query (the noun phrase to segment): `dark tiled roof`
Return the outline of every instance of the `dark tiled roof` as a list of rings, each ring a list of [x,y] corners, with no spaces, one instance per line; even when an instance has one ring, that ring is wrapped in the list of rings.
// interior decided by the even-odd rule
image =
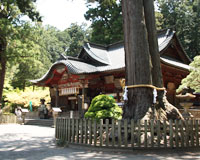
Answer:
[[[67,57],[63,60],[58,61],[54,63],[47,73],[41,78],[36,80],[32,80],[31,82],[33,83],[37,83],[46,79],[52,70],[52,68],[59,64],[63,65],[67,67],[69,73],[74,74],[85,74],[101,72],[118,70],[120,69],[124,69],[125,67],[125,58],[124,47],[123,42],[119,43],[118,43],[107,46],[103,46],[94,44],[90,43],[92,44],[85,43],[83,47],[82,51],[85,50],[82,54],[75,58],[67,58]],[[169,30],[164,31],[166,32],[161,32],[158,36],[158,40],[159,50],[160,52],[166,48],[170,43],[175,33],[176,32]],[[180,62],[177,62],[164,57],[161,58],[161,63],[163,63],[174,66],[175,67],[181,68],[185,70],[189,70],[189,66]],[[90,64],[82,59],[83,54],[87,54],[87,56],[91,58],[91,60],[95,60],[93,64]],[[102,65],[93,65],[97,62],[98,62]]]

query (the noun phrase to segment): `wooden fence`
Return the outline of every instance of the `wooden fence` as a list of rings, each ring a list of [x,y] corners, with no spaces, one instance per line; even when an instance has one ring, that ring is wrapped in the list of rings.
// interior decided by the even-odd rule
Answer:
[[[0,115],[0,124],[14,123],[17,123],[17,119],[15,115]]]
[[[120,121],[112,120],[113,121],[105,120],[106,121],[100,120],[98,123],[95,119],[93,121],[85,119],[70,119],[58,117],[56,121],[56,131],[55,135],[57,140],[65,143],[74,144],[78,144],[90,146],[108,147],[127,148],[168,148],[191,147],[199,147],[199,142],[200,122],[197,120],[193,120],[183,121],[179,120],[175,121],[170,120],[169,122],[151,121],[138,122],[134,122],[134,120],[129,121],[125,120],[118,120]]]

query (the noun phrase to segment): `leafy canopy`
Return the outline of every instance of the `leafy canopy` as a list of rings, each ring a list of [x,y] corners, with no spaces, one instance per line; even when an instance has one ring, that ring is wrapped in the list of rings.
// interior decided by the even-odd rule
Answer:
[[[191,70],[190,68],[190,73],[187,77],[182,80],[181,84],[177,90],[177,92],[179,92],[183,90],[184,88],[188,88],[192,89],[196,92],[200,92],[200,56],[196,56],[194,59],[194,61],[190,64]]]
[[[158,2],[158,8],[162,18],[159,19],[160,27],[164,29],[165,28],[173,27],[174,26],[177,32],[178,37],[183,45],[183,47],[191,58],[196,57],[194,56],[199,55],[200,47],[200,23],[199,18],[200,20],[200,1],[198,0],[157,0]]]
[[[92,22],[91,26],[92,30],[91,37],[90,41],[96,43],[106,45],[104,44],[109,44],[117,42],[123,40],[122,17],[122,10],[121,3],[120,3],[115,0],[100,0],[96,1],[97,6],[94,8],[91,7],[91,3],[88,3],[87,8],[88,6],[88,10],[85,14],[85,16],[86,20],[90,20]]]

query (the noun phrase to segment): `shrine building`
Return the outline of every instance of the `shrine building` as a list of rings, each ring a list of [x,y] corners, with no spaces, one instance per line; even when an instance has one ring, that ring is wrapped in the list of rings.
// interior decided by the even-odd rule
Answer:
[[[105,94],[112,95],[118,103],[122,101],[122,88],[120,84],[120,80],[125,78],[125,54],[123,42],[120,42],[106,46],[89,43],[84,44],[81,51],[77,57],[64,56],[53,64],[48,71],[42,78],[35,80],[31,80],[32,83],[39,86],[49,87],[50,89],[51,103],[52,107],[60,107],[63,112],[72,111],[77,111],[81,112],[88,107],[93,97],[100,94]],[[169,29],[158,32],[158,37],[159,51],[164,84],[167,90],[167,97],[170,103],[174,105],[178,105],[178,101],[175,96],[176,90],[180,84],[182,79],[186,77],[189,73],[189,64],[191,61],[182,47],[174,31]]]

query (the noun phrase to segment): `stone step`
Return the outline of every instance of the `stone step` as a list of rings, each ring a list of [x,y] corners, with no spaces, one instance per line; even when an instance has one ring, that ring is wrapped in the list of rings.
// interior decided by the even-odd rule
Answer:
[[[53,125],[53,119],[26,119],[25,121],[25,125],[30,125],[43,126],[52,127]]]

